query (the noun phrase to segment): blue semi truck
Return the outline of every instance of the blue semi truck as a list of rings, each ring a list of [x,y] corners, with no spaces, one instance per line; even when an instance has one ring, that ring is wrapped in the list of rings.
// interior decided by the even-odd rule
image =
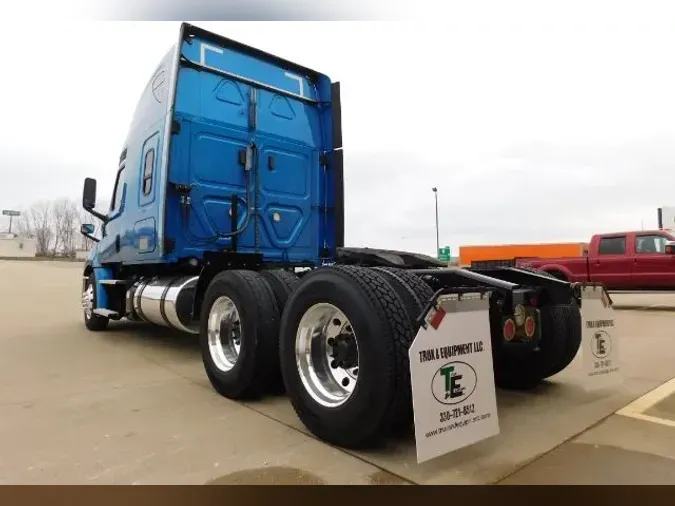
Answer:
[[[80,232],[96,241],[83,268],[82,302],[85,326],[92,331],[104,331],[112,320],[128,319],[165,326],[198,336],[205,371],[214,389],[227,398],[246,399],[284,390],[302,422],[320,439],[349,449],[369,445],[413,424],[408,350],[427,312],[442,294],[481,290],[490,295],[489,315],[495,383],[502,388],[529,388],[566,368],[580,349],[582,320],[578,287],[534,270],[507,268],[480,270],[451,268],[429,256],[399,251],[344,247],[344,185],[340,85],[318,72],[184,22],[177,41],[156,68],[141,95],[119,161],[109,210],[96,211],[96,179],[85,179],[82,206],[102,222],[101,234],[94,235],[94,224],[83,224]]]

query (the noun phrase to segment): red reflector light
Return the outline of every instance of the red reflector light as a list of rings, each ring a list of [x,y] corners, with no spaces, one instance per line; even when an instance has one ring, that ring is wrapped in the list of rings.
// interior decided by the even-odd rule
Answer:
[[[535,331],[535,322],[534,320],[531,316],[526,318],[524,326],[525,333],[527,337],[531,337],[534,335]]]
[[[503,331],[503,335],[505,339],[505,340],[509,341],[513,339],[515,335],[516,329],[515,322],[511,319],[507,319],[504,324]]]
[[[442,308],[438,308],[433,315],[429,324],[437,331],[446,313]]]

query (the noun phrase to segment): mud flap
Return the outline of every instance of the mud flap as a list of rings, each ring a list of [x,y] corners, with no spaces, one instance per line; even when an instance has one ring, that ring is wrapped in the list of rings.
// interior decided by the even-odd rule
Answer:
[[[603,286],[590,284],[580,286],[581,303],[582,341],[582,353],[584,388],[590,390],[615,386],[622,381],[619,368],[619,340],[617,330],[615,326],[615,317],[611,299]]]
[[[493,367],[489,313],[489,293],[466,294],[434,295],[435,301],[425,312],[425,317],[409,351],[413,401],[417,462],[421,463],[500,434]]]

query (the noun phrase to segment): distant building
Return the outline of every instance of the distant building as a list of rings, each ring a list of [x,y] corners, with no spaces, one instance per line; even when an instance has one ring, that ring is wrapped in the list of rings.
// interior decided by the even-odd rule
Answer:
[[[34,238],[21,237],[16,234],[0,233],[0,257],[24,258],[36,256],[37,248],[37,240]]]

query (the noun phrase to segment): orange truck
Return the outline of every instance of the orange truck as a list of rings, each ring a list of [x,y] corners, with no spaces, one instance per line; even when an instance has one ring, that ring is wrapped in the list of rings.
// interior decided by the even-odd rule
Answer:
[[[563,243],[542,243],[520,244],[494,245],[476,245],[460,246],[459,251],[459,266],[464,267],[471,267],[472,262],[498,262],[516,259],[527,258],[548,258],[571,257],[579,257],[585,255],[588,250],[588,243],[582,242],[565,242]]]

